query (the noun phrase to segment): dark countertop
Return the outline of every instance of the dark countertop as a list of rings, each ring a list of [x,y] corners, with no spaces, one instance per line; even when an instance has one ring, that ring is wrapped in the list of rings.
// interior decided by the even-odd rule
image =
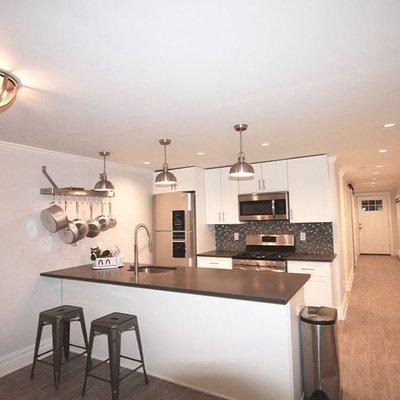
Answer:
[[[298,261],[305,261],[326,262],[332,262],[337,255],[333,253],[321,254],[299,253],[295,253],[287,256],[287,260]],[[210,257],[214,257],[231,258],[242,252],[240,251],[217,250],[214,250],[198,254],[196,256]]]
[[[326,262],[331,262],[336,258],[336,254],[333,253],[321,254],[297,253],[287,256],[287,260],[296,261],[305,261]]]
[[[214,250],[198,254],[197,255],[197,256],[210,257],[214,257],[231,258],[239,253],[238,251],[221,250],[215,249],[217,250]]]
[[[273,272],[259,272],[188,267],[179,267],[175,270],[163,273],[156,273],[150,274],[140,273],[137,281],[133,273],[127,269],[130,264],[125,264],[123,268],[106,270],[93,270],[91,264],[76,267],[41,273],[41,276],[82,281],[120,285],[159,290],[228,298],[278,304],[286,304],[297,293],[311,276],[307,274],[284,274]]]

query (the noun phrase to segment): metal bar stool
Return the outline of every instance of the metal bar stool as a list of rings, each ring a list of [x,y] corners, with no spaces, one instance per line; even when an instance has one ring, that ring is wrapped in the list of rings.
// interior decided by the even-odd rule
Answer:
[[[53,366],[54,376],[54,387],[58,389],[60,381],[60,376],[62,363],[62,352],[64,351],[65,361],[71,360],[77,357],[81,356],[87,352],[88,342],[83,310],[82,308],[68,305],[64,305],[43,311],[39,314],[39,318],[36,339],[33,361],[30,378],[33,379],[37,361],[48,365]],[[39,354],[39,350],[43,327],[47,325],[52,325],[52,339],[53,345],[51,350]],[[70,322],[80,321],[85,347],[70,343]],[[69,356],[70,346],[85,350],[85,351],[71,358]],[[53,352],[53,363],[38,358]]]
[[[115,312],[92,321],[91,326],[87,359],[86,372],[83,386],[81,396],[85,396],[86,390],[87,378],[90,377],[110,383],[111,385],[112,400],[118,400],[119,390],[119,382],[135,372],[142,367],[143,369],[145,384],[149,383],[145,367],[144,359],[137,317],[133,315]],[[105,334],[108,336],[109,358],[94,366],[91,361],[94,338],[96,336]],[[121,337],[122,333],[127,331],[135,331],[136,335],[137,343],[140,355],[140,359],[120,355],[121,345]],[[120,358],[126,359],[140,363],[140,365],[120,378]],[[109,360],[110,370],[110,375],[111,381],[90,373],[94,369],[107,362]]]

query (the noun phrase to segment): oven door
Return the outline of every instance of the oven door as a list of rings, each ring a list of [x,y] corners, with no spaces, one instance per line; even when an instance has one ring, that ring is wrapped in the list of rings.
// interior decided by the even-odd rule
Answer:
[[[287,272],[286,267],[266,266],[256,266],[252,265],[236,264],[237,265],[233,265],[233,269],[236,270],[250,271],[259,272],[267,272],[265,271],[272,272],[285,273]]]
[[[244,194],[238,196],[239,204],[239,220],[242,221],[267,220],[277,219],[282,220],[289,219],[288,206],[288,192],[274,192],[272,193],[266,193]]]

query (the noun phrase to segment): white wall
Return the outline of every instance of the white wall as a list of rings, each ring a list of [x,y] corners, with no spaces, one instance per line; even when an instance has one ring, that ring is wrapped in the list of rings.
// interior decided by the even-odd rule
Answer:
[[[108,174],[116,188],[113,211],[118,221],[115,229],[102,233],[99,237],[91,239],[86,238],[75,246],[66,245],[56,235],[45,230],[40,223],[40,211],[48,206],[52,197],[39,195],[39,188],[51,186],[41,172],[41,165],[47,165],[50,174],[59,186],[79,186],[90,188],[95,184],[102,166],[101,160],[95,160],[0,142],[0,233],[1,237],[0,250],[1,261],[0,298],[0,376],[4,371],[4,365],[10,365],[10,355],[16,354],[23,358],[24,352],[28,354],[34,339],[38,315],[40,311],[60,304],[60,288],[58,280],[46,280],[39,276],[40,272],[89,263],[90,247],[98,244],[106,246],[118,244],[128,261],[133,259],[133,229],[136,223],[142,222],[151,226],[152,175],[150,171],[114,163],[109,163]],[[144,253],[140,255],[143,261],[150,261],[150,255]],[[49,332],[45,330],[45,336],[49,337]]]

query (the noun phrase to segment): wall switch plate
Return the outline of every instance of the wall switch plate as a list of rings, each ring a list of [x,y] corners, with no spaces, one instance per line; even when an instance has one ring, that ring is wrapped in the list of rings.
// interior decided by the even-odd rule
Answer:
[[[300,241],[306,241],[306,232],[300,232]]]
[[[239,240],[239,234],[240,233],[236,232],[234,234],[234,240],[237,241]]]

